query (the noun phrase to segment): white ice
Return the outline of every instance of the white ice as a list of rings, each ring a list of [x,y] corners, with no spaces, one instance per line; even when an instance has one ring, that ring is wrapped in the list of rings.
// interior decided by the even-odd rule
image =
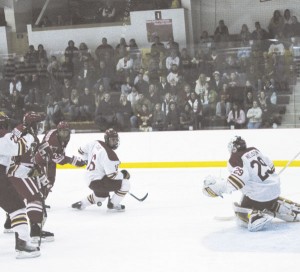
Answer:
[[[0,271],[18,272],[47,271],[94,272],[195,272],[216,271],[235,272],[298,271],[300,263],[300,223],[286,223],[274,220],[270,228],[264,231],[252,233],[237,226],[234,220],[224,221],[215,220],[216,216],[226,217],[232,215],[231,202],[239,200],[240,196],[238,192],[219,199],[208,198],[202,194],[201,185],[203,178],[209,174],[227,176],[227,169],[204,168],[202,169],[146,169],[130,170],[132,187],[131,192],[139,197],[149,193],[148,198],[143,202],[139,202],[129,195],[123,200],[127,211],[123,213],[107,213],[106,203],[101,207],[90,207],[83,211],[71,210],[70,205],[90,193],[83,179],[84,170],[58,170],[56,185],[46,203],[51,206],[45,228],[55,233],[55,241],[51,243],[43,243],[41,247],[41,258],[16,260],[14,250],[14,235],[0,233]],[[288,168],[281,174],[282,182],[282,195],[300,203],[300,168]],[[0,229],[5,218],[3,210],[0,214]]]

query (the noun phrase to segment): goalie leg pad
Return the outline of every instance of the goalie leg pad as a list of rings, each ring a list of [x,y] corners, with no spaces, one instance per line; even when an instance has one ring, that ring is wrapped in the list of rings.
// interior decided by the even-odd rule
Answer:
[[[252,210],[250,209],[244,208],[240,206],[237,202],[234,202],[233,205],[233,209],[236,217],[236,221],[239,226],[247,228],[249,220],[248,215],[249,211],[251,214]]]
[[[287,222],[299,222],[300,220],[300,216],[298,216],[300,213],[300,204],[294,202],[290,200],[286,199],[282,197],[279,197],[274,207],[273,211],[275,215],[275,217]]]

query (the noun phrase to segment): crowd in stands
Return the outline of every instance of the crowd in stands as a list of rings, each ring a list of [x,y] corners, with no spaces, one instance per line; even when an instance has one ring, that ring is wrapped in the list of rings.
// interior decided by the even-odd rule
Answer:
[[[242,25],[240,34],[230,35],[225,22],[221,20],[214,34],[210,35],[204,30],[199,43],[195,45],[195,49],[192,53],[186,48],[181,48],[171,35],[167,43],[162,43],[157,35],[151,46],[150,53],[143,55],[134,38],[127,39],[122,38],[115,47],[105,37],[93,53],[85,42],[76,45],[71,39],[66,45],[63,58],[47,54],[47,50],[41,43],[36,50],[32,44],[22,58],[8,58],[1,73],[0,88],[0,111],[4,111],[13,120],[20,121],[25,111],[33,110],[46,113],[46,129],[53,128],[61,119],[73,122],[87,121],[94,122],[102,132],[109,127],[114,127],[120,131],[154,131],[207,129],[218,126],[226,128],[268,128],[275,124],[280,124],[280,109],[277,104],[277,96],[283,93],[288,93],[293,75],[293,59],[291,37],[298,36],[299,26],[296,16],[281,15],[280,11],[275,11],[268,30],[262,28],[259,22],[255,22],[253,26]],[[235,50],[230,49],[232,43],[239,43]]]

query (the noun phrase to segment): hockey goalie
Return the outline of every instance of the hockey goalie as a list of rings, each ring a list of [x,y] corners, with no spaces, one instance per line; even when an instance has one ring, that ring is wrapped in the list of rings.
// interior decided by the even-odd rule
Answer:
[[[267,227],[271,222],[274,217],[287,222],[300,222],[300,204],[284,198],[280,196],[280,179],[279,175],[275,173],[275,168],[273,163],[268,157],[263,154],[255,147],[247,147],[245,140],[241,136],[236,136],[228,143],[228,149],[230,153],[230,157],[227,166],[230,174],[226,179],[218,178],[211,176],[206,177],[204,181],[202,190],[205,195],[211,197],[222,197],[223,194],[228,194],[239,189],[242,193],[242,198],[240,203],[234,203],[233,207],[238,224],[241,226],[247,227],[249,231],[259,231]]]

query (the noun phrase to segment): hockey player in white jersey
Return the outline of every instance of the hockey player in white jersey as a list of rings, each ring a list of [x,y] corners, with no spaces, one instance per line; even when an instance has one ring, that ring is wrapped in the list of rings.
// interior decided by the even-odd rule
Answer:
[[[108,199],[107,209],[113,211],[124,211],[125,207],[121,202],[130,189],[130,183],[129,181],[130,175],[127,170],[123,170],[119,171],[118,169],[120,162],[115,152],[119,145],[119,135],[114,129],[110,128],[104,133],[104,142],[96,140],[80,147],[78,151],[82,155],[82,159],[87,161],[86,174],[89,188],[94,192],[81,200],[71,205],[73,208],[81,210],[93,204],[96,204],[100,207],[107,197]],[[110,192],[114,192],[112,196],[110,198]]]
[[[33,137],[25,126],[16,128],[11,132],[7,131],[7,122],[8,118],[5,114],[1,114],[0,117],[0,207],[4,209],[4,211],[8,213],[11,220],[11,227],[15,234],[15,242],[16,258],[31,258],[40,256],[40,251],[39,247],[33,246],[30,241],[29,230],[26,214],[25,204],[16,191],[8,179],[7,174],[7,169],[10,163],[11,156],[16,156],[24,154],[31,146],[35,139]]]
[[[206,177],[203,183],[203,193],[208,196],[213,197],[221,196],[225,193],[230,193],[236,190],[241,190],[243,195],[240,204],[236,203],[233,206],[238,223],[243,226],[247,227],[249,231],[259,231],[266,227],[272,220],[275,217],[288,222],[300,221],[300,205],[287,199],[280,197],[280,179],[279,175],[275,173],[275,168],[273,163],[268,157],[263,154],[255,147],[247,147],[245,140],[239,136],[235,136],[227,146],[231,155],[228,164],[228,169],[230,173],[226,180],[221,178],[216,178],[212,176]]]

